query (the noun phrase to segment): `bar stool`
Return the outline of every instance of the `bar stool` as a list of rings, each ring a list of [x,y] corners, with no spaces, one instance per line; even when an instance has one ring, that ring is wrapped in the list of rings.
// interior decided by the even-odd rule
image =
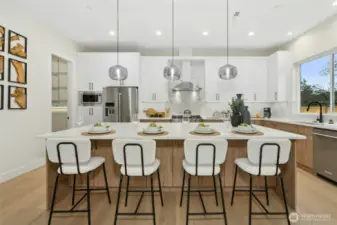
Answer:
[[[184,143],[184,150],[185,158],[183,161],[183,166],[184,170],[183,181],[181,192],[180,206],[182,206],[183,195],[184,191],[185,181],[185,174],[188,174],[187,206],[186,219],[186,225],[188,225],[189,221],[189,216],[212,215],[223,215],[225,224],[227,225],[227,219],[222,183],[220,171],[221,172],[220,165],[224,163],[226,157],[228,146],[228,141],[220,139],[218,140],[186,139]],[[216,181],[215,177],[218,176],[220,186],[222,206],[222,212],[207,212],[205,205],[202,198],[201,192],[215,192],[216,205],[218,206]],[[205,176],[213,178],[213,189],[198,189],[192,190],[190,189],[191,183],[191,176]],[[190,192],[198,192],[199,196],[204,212],[200,213],[190,213],[189,209],[190,205]]]
[[[102,190],[106,191],[109,203],[111,204],[109,189],[106,173],[105,164],[105,158],[101,157],[91,157],[91,143],[89,139],[77,138],[51,138],[46,140],[46,145],[48,158],[51,162],[59,164],[56,177],[53,194],[50,212],[49,216],[48,225],[50,225],[53,213],[82,213],[87,212],[88,216],[88,224],[91,225],[90,191]],[[59,175],[74,175],[74,181],[72,201],[72,208],[69,210],[54,210],[54,207],[57,189],[59,179]],[[105,188],[96,188],[94,189],[89,187],[90,180],[89,179],[90,172],[102,166],[103,166],[104,177],[105,181]],[[87,176],[86,189],[76,189],[75,185],[76,175],[85,173]],[[87,198],[87,210],[74,210],[86,196]],[[87,192],[76,202],[78,203],[74,204],[75,192],[77,190]]]
[[[235,160],[236,165],[232,195],[231,205],[233,204],[235,192],[249,192],[249,225],[253,222],[251,221],[253,215],[286,215],[287,219],[288,225],[290,225],[289,216],[283,179],[279,165],[284,164],[288,162],[291,148],[291,142],[288,140],[281,139],[283,140],[249,140],[247,146],[248,158],[240,158]],[[266,177],[270,177],[271,176],[275,176],[279,178],[281,183],[285,212],[269,212],[253,192],[262,191],[268,193]],[[239,168],[250,175],[250,186],[249,190],[243,189],[236,189],[237,168]],[[263,190],[258,189],[253,191],[252,186],[253,176],[261,176],[265,177],[265,189]],[[265,212],[252,212],[252,198],[253,196]],[[266,195],[267,199],[267,204],[269,205],[268,195]]]
[[[159,160],[155,158],[156,150],[156,142],[153,140],[137,140],[117,139],[112,142],[114,159],[116,163],[121,165],[120,173],[121,172],[119,185],[117,199],[115,217],[114,221],[114,225],[116,225],[118,216],[143,215],[141,216],[153,215],[153,224],[156,224],[155,208],[154,197],[154,192],[160,192],[161,202],[163,207],[163,199],[161,185],[159,168],[160,164]],[[124,175],[127,179],[125,206],[127,205],[128,193],[131,192],[142,192],[141,196],[134,212],[130,213],[122,212],[124,213],[119,212],[119,208],[121,189]],[[150,175],[151,183],[151,189],[129,189],[129,179],[135,176],[141,176],[145,178]],[[143,196],[145,192],[151,192],[152,202],[152,213],[138,213],[138,209],[142,200]],[[157,171],[159,187],[159,190],[154,190],[153,183],[153,174]]]

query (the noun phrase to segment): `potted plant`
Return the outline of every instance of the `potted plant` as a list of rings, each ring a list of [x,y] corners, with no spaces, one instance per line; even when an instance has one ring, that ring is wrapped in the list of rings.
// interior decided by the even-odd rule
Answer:
[[[242,111],[241,113],[242,100],[238,98],[239,99],[235,99],[234,96],[231,101],[230,103],[229,101],[229,105],[231,109],[231,123],[233,127],[235,127],[239,126],[242,122]]]

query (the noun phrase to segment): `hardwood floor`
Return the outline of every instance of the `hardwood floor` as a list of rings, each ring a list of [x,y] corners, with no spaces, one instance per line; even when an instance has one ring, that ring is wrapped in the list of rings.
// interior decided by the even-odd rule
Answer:
[[[45,193],[46,189],[45,185],[45,168],[41,168],[0,185],[0,225],[47,225],[48,214],[45,210]],[[293,224],[306,225],[337,225],[337,186],[327,182],[300,169],[297,169],[298,189],[298,213],[309,214],[330,214],[330,219],[326,221],[302,220]],[[164,192],[164,209],[160,205],[160,200],[158,195],[156,195],[156,213],[158,225],[181,225],[185,224],[186,204],[186,195],[184,199],[184,205],[181,209],[179,206],[179,192]],[[112,190],[112,204],[109,206],[105,193],[94,193],[92,196],[92,225],[111,225],[113,222],[116,198],[116,192]],[[244,194],[237,194],[234,205],[230,206],[230,200],[231,190],[225,189],[225,195],[226,207],[229,225],[243,225],[248,224],[248,197]],[[52,225],[70,225],[87,224],[87,218],[86,214],[60,215],[53,216]],[[253,219],[253,225],[283,225],[287,224],[283,216],[271,217],[260,216]],[[216,225],[224,224],[223,220],[221,216],[212,216],[204,217],[195,217],[190,221],[190,225],[200,225],[209,224]],[[121,217],[118,223],[120,225],[143,225],[152,224],[151,217]],[[214,195],[205,195],[204,199],[207,210],[214,211],[222,209],[215,207]],[[271,201],[270,210],[283,210],[281,201],[273,192],[270,197]],[[133,211],[136,205],[139,197],[138,195],[133,195],[129,197],[129,206],[126,208],[121,204],[121,210]],[[143,200],[139,212],[151,211],[151,199],[148,194]],[[191,199],[191,211],[201,211],[201,206],[199,198],[194,195]],[[71,203],[70,196],[61,202],[57,207],[69,207]],[[252,210],[260,210],[255,203]],[[86,206],[85,200],[80,207],[84,209]],[[124,196],[122,196],[122,203],[124,203]],[[79,199],[81,194],[76,195]],[[262,202],[265,202],[262,195]]]

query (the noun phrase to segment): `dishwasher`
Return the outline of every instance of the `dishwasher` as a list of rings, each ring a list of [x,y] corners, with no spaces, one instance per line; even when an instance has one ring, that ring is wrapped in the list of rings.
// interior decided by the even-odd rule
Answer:
[[[337,183],[337,131],[326,130],[322,129],[314,129],[313,135],[314,155],[314,169],[317,174],[329,179]]]

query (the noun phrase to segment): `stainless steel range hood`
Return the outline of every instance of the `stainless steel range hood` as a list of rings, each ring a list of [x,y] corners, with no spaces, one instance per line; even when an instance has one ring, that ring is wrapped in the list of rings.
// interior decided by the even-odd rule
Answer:
[[[182,81],[181,83],[175,86],[172,90],[175,91],[181,91],[194,92],[198,92],[202,90],[203,89],[196,85],[195,86],[192,82],[186,81]]]

